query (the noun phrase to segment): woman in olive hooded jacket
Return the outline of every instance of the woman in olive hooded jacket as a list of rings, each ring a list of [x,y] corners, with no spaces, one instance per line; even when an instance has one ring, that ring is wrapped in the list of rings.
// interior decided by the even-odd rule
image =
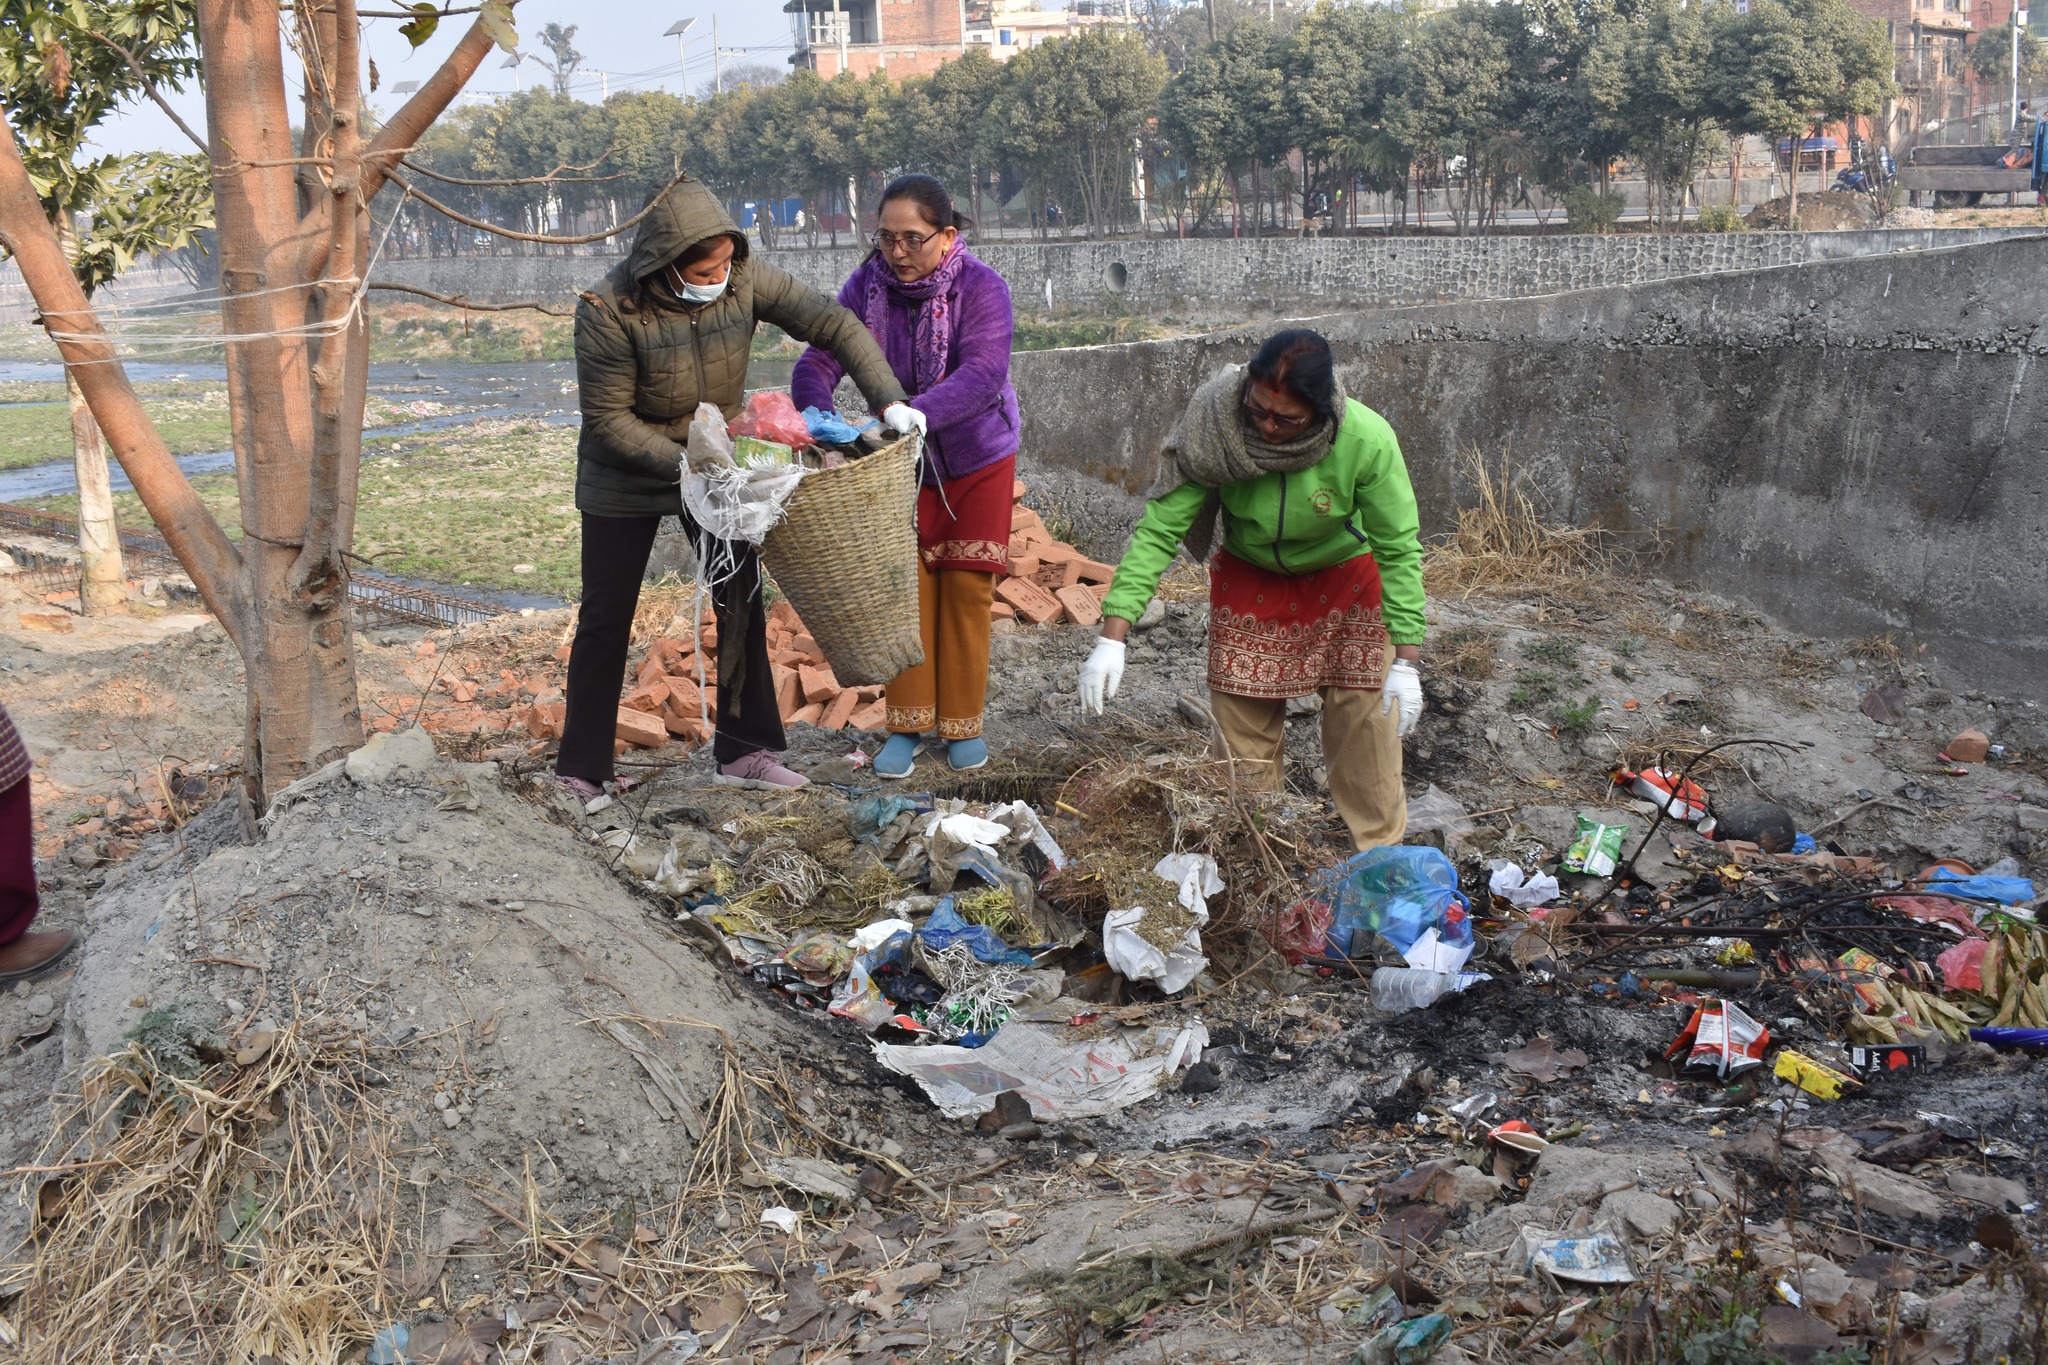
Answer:
[[[774,265],[751,259],[747,240],[708,188],[693,180],[670,189],[640,227],[630,256],[581,297],[575,320],[575,347],[582,415],[574,505],[582,515],[582,601],[568,669],[565,727],[556,766],[559,777],[581,796],[593,796],[612,778],[616,713],[640,587],[661,517],[678,516],[703,562],[706,540],[680,500],[684,442],[699,404],[715,403],[730,420],[740,414],[753,334],[762,321],[833,354],[892,429],[921,427],[888,363],[860,319]],[[758,563],[752,546],[732,545],[736,570],[713,595],[720,642],[714,749],[719,781],[788,788],[805,782],[775,760],[785,743],[767,658]]]

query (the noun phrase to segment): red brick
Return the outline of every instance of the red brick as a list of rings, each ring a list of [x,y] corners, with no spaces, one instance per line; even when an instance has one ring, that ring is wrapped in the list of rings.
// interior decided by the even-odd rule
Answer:
[[[556,662],[565,664],[569,661],[571,650],[571,645],[564,644],[555,651],[554,657]]]
[[[702,695],[697,684],[690,679],[672,678],[664,680],[667,691],[665,706],[683,715],[697,716]]]
[[[802,695],[806,704],[827,704],[843,690],[828,667],[808,666],[799,668],[798,673]]]
[[[710,727],[695,713],[679,714],[672,709],[664,711],[662,718],[665,728],[669,734],[690,743],[701,743],[709,737]]]
[[[1013,480],[1013,503],[1022,501],[1027,493],[1027,488],[1023,480]]]
[[[996,601],[991,604],[991,620],[1013,620],[1016,616],[1016,609],[1007,602]]]
[[[561,701],[537,701],[535,705],[535,710],[543,713],[546,717],[548,737],[559,739],[564,734],[566,718],[566,703]]]
[[[768,620],[770,624],[794,632],[800,625],[799,617],[792,603],[786,598],[779,598],[769,612]]]
[[[1085,585],[1072,585],[1060,589],[1055,596],[1074,623],[1086,626],[1099,624],[1101,620],[1100,603]]]
[[[848,725],[854,729],[864,731],[880,731],[886,727],[887,708],[885,700],[877,700],[864,705],[849,718]]]
[[[858,688],[854,689],[863,704],[870,703],[885,696],[885,685],[875,684],[877,685],[864,685]]]
[[[818,704],[807,704],[787,718],[787,723],[792,724],[800,723],[817,724],[823,715],[824,707]]]
[[[708,654],[715,654],[718,646],[718,632],[715,622],[705,623],[700,638],[700,649]]]
[[[794,636],[789,647],[797,654],[808,658],[813,661],[822,662],[824,657],[822,651],[813,637],[808,632]]]
[[[1024,578],[1011,578],[996,587],[996,594],[1015,609],[1018,617],[1033,624],[1047,624],[1058,620],[1064,610],[1058,600],[1032,580]]]
[[[622,708],[649,713],[657,713],[669,698],[669,680],[664,677],[657,681],[641,685],[626,694],[621,703]]]
[[[1085,583],[1081,585],[1086,588],[1099,604],[1104,601],[1111,591],[1111,585],[1107,583]]]
[[[1112,581],[1115,571],[1115,565],[1084,558],[1077,562],[1078,580],[1083,583],[1097,583],[1107,585]]]
[[[620,706],[618,710],[615,734],[617,738],[637,747],[657,748],[666,743],[668,738],[666,730],[659,718],[646,712]]]
[[[844,728],[852,716],[863,705],[858,693],[851,689],[841,691],[826,708],[822,718],[818,723],[825,729],[836,730]]]
[[[1070,569],[1071,561],[1066,563],[1045,561],[1037,573],[1031,575],[1032,579],[1047,591],[1056,594],[1060,589],[1071,585],[1076,579]]]
[[[1028,553],[1018,553],[1013,550],[1008,561],[1008,571],[1010,576],[1028,578],[1035,578],[1042,568],[1042,561],[1037,555]]]
[[[802,705],[800,680],[796,670],[776,663],[771,663],[771,675],[774,681],[778,712],[786,718]]]
[[[1049,543],[1053,539],[1039,515],[1030,508],[1019,506],[1013,509],[1011,528],[1013,535],[1022,532],[1026,534],[1034,534]]]

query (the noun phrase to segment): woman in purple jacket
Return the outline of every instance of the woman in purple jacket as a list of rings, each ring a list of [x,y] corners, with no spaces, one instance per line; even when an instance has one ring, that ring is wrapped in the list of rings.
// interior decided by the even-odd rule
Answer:
[[[874,762],[878,775],[907,777],[927,731],[947,742],[949,764],[956,772],[979,768],[988,761],[981,725],[987,686],[994,577],[1007,570],[1020,413],[1008,371],[1014,322],[1008,287],[995,271],[971,255],[959,241],[965,221],[938,180],[913,173],[893,180],[883,192],[873,252],[839,291],[838,301],[866,321],[909,399],[928,421],[925,467],[918,510],[920,605],[925,662],[896,677],[887,687],[887,723],[892,736]],[[797,363],[790,390],[797,406],[829,409],[842,369],[830,354],[813,347]]]

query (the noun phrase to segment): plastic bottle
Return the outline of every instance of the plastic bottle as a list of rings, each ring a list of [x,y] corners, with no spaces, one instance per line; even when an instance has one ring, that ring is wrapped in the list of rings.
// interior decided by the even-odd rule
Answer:
[[[1384,967],[1376,970],[1371,981],[1372,1002],[1376,1008],[1393,1013],[1428,1007],[1454,988],[1457,974],[1430,971],[1407,967]]]

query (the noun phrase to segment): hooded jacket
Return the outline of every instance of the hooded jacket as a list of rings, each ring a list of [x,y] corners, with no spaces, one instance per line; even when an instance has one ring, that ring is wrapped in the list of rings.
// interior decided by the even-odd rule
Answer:
[[[699,182],[687,181],[670,190],[639,228],[630,256],[582,296],[575,317],[575,350],[582,409],[575,502],[579,512],[614,517],[679,514],[683,442],[699,403],[715,402],[731,420],[740,414],[753,335],[759,322],[770,322],[799,340],[827,350],[844,366],[875,412],[906,397],[879,348],[858,317],[769,263],[751,261],[748,242],[712,193]],[[685,304],[668,285],[664,271],[691,247],[723,233],[736,243],[727,289],[711,304]]]

